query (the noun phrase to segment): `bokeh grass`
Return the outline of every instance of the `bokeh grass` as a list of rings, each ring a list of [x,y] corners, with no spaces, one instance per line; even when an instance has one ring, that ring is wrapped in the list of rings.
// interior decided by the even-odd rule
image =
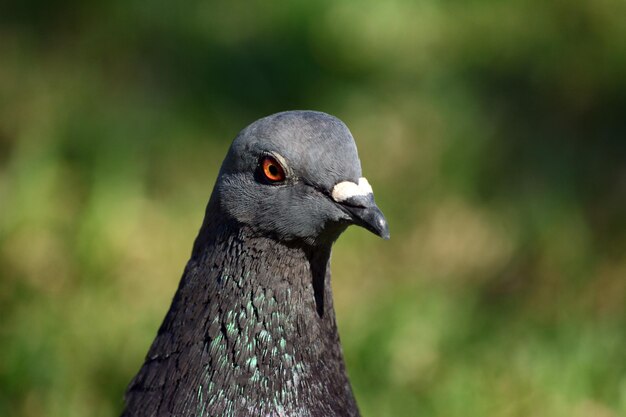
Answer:
[[[7,5],[0,16],[0,416],[111,416],[120,412],[124,387],[137,370],[167,308],[189,253],[220,163],[231,139],[247,123],[276,111],[298,108],[323,110],[343,118],[356,137],[364,170],[391,225],[392,241],[383,242],[361,230],[349,230],[337,243],[333,257],[335,303],[350,374],[364,416],[626,416],[626,104],[626,7],[622,1],[438,1],[190,2],[179,5],[161,1],[55,2],[28,0]]]

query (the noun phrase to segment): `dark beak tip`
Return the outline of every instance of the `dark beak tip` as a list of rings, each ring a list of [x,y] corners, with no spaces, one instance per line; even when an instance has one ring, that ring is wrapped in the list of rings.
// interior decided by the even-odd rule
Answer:
[[[381,225],[380,232],[379,236],[385,240],[389,240],[390,238],[390,234],[388,225],[386,221],[385,219],[381,220]]]
[[[378,207],[374,206],[365,210],[364,216],[360,218],[361,225],[376,235],[380,237],[385,240],[389,240],[390,238],[389,226],[384,216]]]

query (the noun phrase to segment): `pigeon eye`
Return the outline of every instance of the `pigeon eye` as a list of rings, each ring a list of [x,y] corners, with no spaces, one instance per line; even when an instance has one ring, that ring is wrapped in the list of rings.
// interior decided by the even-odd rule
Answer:
[[[264,176],[268,181],[273,182],[279,182],[285,180],[285,172],[283,168],[279,162],[272,156],[267,155],[262,158],[261,163],[262,171]]]

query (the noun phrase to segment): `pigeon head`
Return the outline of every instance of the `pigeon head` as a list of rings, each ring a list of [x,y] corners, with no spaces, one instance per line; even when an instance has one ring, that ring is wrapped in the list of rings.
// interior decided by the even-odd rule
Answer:
[[[283,241],[301,241],[310,244],[335,240],[348,225],[355,224],[363,227],[384,238],[389,238],[387,222],[374,201],[372,190],[366,179],[362,177],[361,168],[354,140],[346,125],[338,119],[325,113],[309,111],[290,111],[272,115],[258,120],[242,130],[234,140],[222,165],[213,195],[223,211],[238,222],[261,234],[272,236]]]

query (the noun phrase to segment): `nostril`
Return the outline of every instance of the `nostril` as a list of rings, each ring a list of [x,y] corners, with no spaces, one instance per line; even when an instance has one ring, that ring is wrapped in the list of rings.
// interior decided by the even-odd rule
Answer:
[[[346,199],[341,202],[342,205],[354,207],[359,208],[366,208],[371,207],[374,203],[374,198],[372,193],[365,195],[358,195],[350,197]]]

